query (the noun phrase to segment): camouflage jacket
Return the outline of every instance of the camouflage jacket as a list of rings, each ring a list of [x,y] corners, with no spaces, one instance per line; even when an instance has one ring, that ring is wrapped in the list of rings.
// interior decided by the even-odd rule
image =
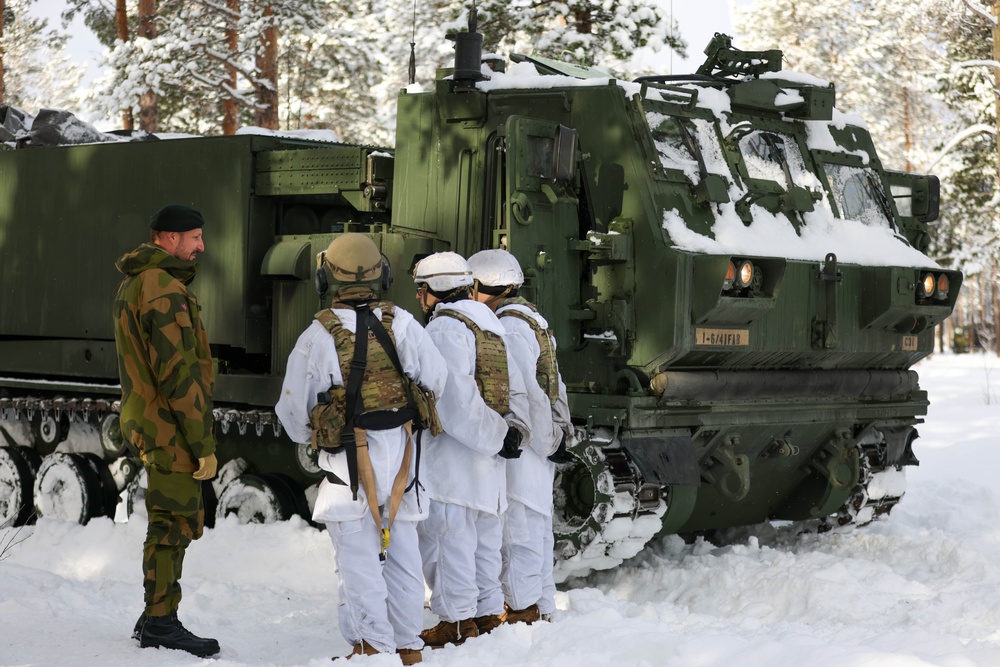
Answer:
[[[214,380],[212,357],[206,333],[201,322],[199,304],[187,288],[193,279],[197,268],[194,262],[179,260],[155,245],[145,244],[117,260],[116,266],[125,276],[117,291],[114,303],[115,331],[122,396],[120,420],[124,439],[139,451],[145,464],[176,472],[194,472],[198,466],[197,459],[214,453],[216,445],[213,429],[212,391]]]

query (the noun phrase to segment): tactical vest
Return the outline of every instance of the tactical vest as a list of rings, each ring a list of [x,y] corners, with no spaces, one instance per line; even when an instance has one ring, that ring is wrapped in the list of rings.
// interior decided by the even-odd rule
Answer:
[[[408,405],[404,385],[404,379],[397,370],[387,353],[377,341],[373,332],[369,329],[365,371],[360,390],[360,394],[366,411],[402,409]],[[333,335],[344,383],[346,386],[350,373],[355,347],[355,334],[344,328],[340,320],[330,309],[316,313],[315,318]],[[382,324],[395,344],[395,340],[391,325],[394,315],[394,304],[383,301],[371,304],[371,311],[380,308],[382,312]],[[331,307],[354,308],[343,304],[334,302]]]
[[[512,316],[525,322],[531,327],[538,343],[540,352],[536,364],[536,380],[548,397],[551,404],[555,405],[559,396],[559,374],[554,342],[554,336],[551,329],[543,329],[536,319],[520,310],[511,308],[499,312],[503,307],[510,305],[520,305],[528,308],[535,313],[539,312],[535,305],[521,297],[511,297],[502,301],[498,307],[498,317]]]
[[[470,329],[475,336],[476,356],[475,378],[481,395],[485,403],[500,415],[504,415],[509,412],[510,388],[507,361],[506,347],[501,336],[490,331],[483,330],[465,315],[453,309],[440,309],[435,312],[434,318],[442,315],[457,319]]]

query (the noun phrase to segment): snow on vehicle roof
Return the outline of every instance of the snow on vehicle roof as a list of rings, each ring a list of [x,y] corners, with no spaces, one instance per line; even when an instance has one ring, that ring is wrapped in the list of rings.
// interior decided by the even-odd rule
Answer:
[[[743,222],[732,203],[715,205],[716,220],[710,237],[691,230],[678,210],[664,211],[662,223],[676,249],[701,253],[782,257],[787,259],[823,262],[829,253],[835,253],[839,262],[870,266],[921,266],[939,268],[937,263],[910,245],[885,222],[837,219],[828,207],[817,205],[814,211],[803,214],[803,223],[798,227],[783,214],[774,214],[758,206],[752,206],[753,220],[749,225]],[[489,79],[475,84],[484,92],[508,89],[538,89],[607,86],[612,78],[576,78],[558,75],[542,75],[531,62],[511,63],[506,72],[494,72],[484,65],[483,72]],[[866,128],[861,117],[833,110],[833,121],[802,121],[806,128],[806,143],[809,149],[859,156],[867,166],[870,157],[863,151],[848,151],[837,144],[830,132],[830,126],[840,129],[850,126]],[[724,89],[699,85],[697,106],[711,111],[718,120],[723,136],[730,132],[731,99]],[[774,81],[828,87],[828,82],[803,73],[781,71],[760,76]],[[721,154],[704,156],[708,173],[726,175],[730,168]],[[641,84],[616,81],[628,97],[640,92]],[[781,89],[778,94],[792,98],[801,95],[797,89]],[[727,177],[730,182],[731,203],[743,195]],[[812,188],[820,188],[819,181],[812,172],[807,172]],[[649,88],[646,95],[657,96],[659,91]]]

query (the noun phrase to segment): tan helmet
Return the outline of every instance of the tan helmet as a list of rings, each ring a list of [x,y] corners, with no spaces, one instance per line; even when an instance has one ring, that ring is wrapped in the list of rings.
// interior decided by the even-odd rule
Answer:
[[[382,277],[384,258],[373,240],[364,234],[354,233],[344,233],[335,238],[324,251],[317,255],[316,289],[321,295],[337,284],[360,284],[379,282]]]

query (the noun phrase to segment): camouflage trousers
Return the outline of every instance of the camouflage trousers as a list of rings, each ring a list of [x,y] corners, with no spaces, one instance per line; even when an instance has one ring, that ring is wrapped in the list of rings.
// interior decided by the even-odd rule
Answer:
[[[181,599],[180,581],[185,550],[191,542],[202,536],[204,525],[204,510],[201,483],[188,472],[166,472],[154,466],[146,466],[148,481],[146,500],[148,523],[143,558],[145,614],[152,616],[165,616],[176,612]]]

